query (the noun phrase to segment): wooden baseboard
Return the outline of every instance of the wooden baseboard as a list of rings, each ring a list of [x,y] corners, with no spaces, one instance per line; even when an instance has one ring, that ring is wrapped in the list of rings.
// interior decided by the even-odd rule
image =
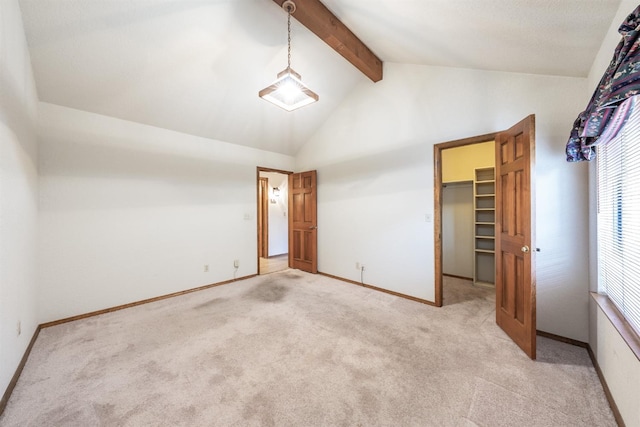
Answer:
[[[450,274],[443,273],[442,275],[444,276],[461,279],[466,280],[473,281],[473,278],[469,277],[462,276]]]
[[[602,385],[606,397],[609,403],[613,413],[615,420],[619,427],[625,427],[624,421],[618,408],[610,390],[593,351],[590,345],[587,344],[586,348]]]
[[[605,395],[612,410],[616,422],[619,427],[624,427],[626,426],[605,379],[591,346],[587,343],[569,338],[546,332],[538,330],[536,330],[537,335],[565,343],[571,344],[586,349],[588,353],[597,374],[603,388]]]
[[[158,301],[183,295],[212,288],[247,279],[258,276],[254,274],[234,279],[207,285],[156,297],[130,303],[109,308],[95,311],[58,320],[44,323],[40,325],[41,328],[45,328],[95,316],[112,312],[145,304]]]
[[[546,332],[540,330],[536,330],[536,335],[551,339],[557,341],[565,343],[584,348],[588,348],[589,347],[588,343],[587,343],[558,335]]]
[[[37,338],[41,329],[40,324],[36,329],[24,354],[15,372],[4,393],[0,402],[0,415],[2,415],[6,407],[10,397],[15,387],[22,372]]]
[[[434,302],[419,298],[396,292],[381,288],[375,286],[362,283],[348,279],[322,272],[318,272],[318,274],[334,279],[370,289],[389,294],[406,299],[432,306],[436,306]]]

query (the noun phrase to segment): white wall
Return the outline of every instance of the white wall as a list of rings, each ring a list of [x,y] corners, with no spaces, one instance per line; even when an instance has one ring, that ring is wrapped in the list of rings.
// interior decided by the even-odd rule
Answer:
[[[256,167],[261,166],[289,170],[294,165],[291,157],[193,136],[40,102],[40,237],[39,312],[41,322],[50,321],[191,288],[257,273]],[[241,260],[237,273],[233,267],[233,259]]]
[[[443,264],[442,269],[443,273],[462,277],[473,278],[474,234],[473,183],[469,182],[456,184],[444,184],[442,192],[442,258]]]
[[[536,246],[542,249],[537,256],[538,329],[583,341],[588,338],[588,257],[586,253],[588,227],[584,215],[587,204],[587,166],[565,163],[564,148],[573,120],[585,103],[586,79],[508,73],[390,63],[385,63],[385,78],[377,84],[366,82],[357,87],[297,155],[295,164],[299,170],[318,168],[319,270],[354,280],[360,280],[354,264],[357,260],[366,264],[365,283],[432,301],[434,297],[433,184],[433,144],[507,129],[531,113],[536,114],[536,159],[535,180],[537,187]]]
[[[288,175],[274,172],[261,172],[259,176],[268,178],[269,195],[268,214],[269,225],[268,234],[268,256],[274,256],[288,253]],[[273,192],[273,188],[278,188],[280,191],[279,196],[274,197]],[[270,202],[275,201],[275,203]]]
[[[35,133],[35,125],[37,109],[37,97],[18,2],[14,0],[2,0],[0,4],[0,396],[4,393],[37,326],[35,287],[36,276],[37,214],[37,143]],[[17,322],[21,322],[21,335],[17,334]]]
[[[640,392],[640,362],[636,356],[631,350],[620,334],[600,308],[596,304],[591,311],[595,313],[590,343],[606,382],[621,415],[627,427],[640,427],[640,408],[639,404]]]
[[[640,395],[640,362],[625,342],[604,313],[595,302],[590,300],[590,330],[589,343],[592,348],[610,390],[623,419],[628,427],[635,426],[640,426],[640,407],[637,400]],[[587,96],[590,98],[613,56],[614,50],[621,38],[617,30],[628,14],[637,7],[637,2],[625,0],[621,4],[591,69],[588,80]],[[598,291],[596,221],[596,176],[595,161],[589,165],[590,179],[590,186],[589,190],[590,200],[589,216],[590,220],[590,287],[592,291]],[[586,107],[586,101],[582,108]]]

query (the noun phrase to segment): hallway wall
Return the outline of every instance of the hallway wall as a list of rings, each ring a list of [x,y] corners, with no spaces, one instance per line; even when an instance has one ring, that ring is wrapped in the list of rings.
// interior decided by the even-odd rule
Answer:
[[[260,172],[260,177],[267,177],[269,180],[269,202],[268,206],[269,216],[269,244],[268,246],[269,256],[274,256],[288,253],[288,175],[274,172]],[[273,196],[273,187],[279,188],[279,196]]]

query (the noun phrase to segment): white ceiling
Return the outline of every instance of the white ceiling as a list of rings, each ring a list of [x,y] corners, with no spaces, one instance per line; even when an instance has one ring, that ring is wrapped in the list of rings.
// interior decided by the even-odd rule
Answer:
[[[270,84],[286,65],[286,14],[271,0],[20,0],[21,8],[40,100],[190,134],[293,155],[358,83],[374,84],[300,24],[293,21],[292,66],[319,96],[321,101],[290,114],[258,98],[257,91]],[[384,61],[582,77],[586,76],[621,0],[324,0],[325,5]]]

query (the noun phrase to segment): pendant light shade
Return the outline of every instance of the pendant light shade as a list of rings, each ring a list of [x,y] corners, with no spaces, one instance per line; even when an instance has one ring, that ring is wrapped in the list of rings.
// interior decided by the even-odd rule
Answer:
[[[301,80],[301,76],[291,68],[291,15],[295,10],[296,6],[292,1],[288,0],[281,5],[288,12],[288,63],[287,67],[277,75],[277,80],[269,86],[258,92],[260,97],[287,111],[292,111],[296,109],[313,103],[319,100],[319,96],[304,85]]]
[[[296,109],[312,103],[318,101],[319,96],[309,89],[302,83],[300,74],[299,74],[289,67],[277,74],[277,80],[272,84],[259,92],[260,97],[288,111],[292,111]]]

